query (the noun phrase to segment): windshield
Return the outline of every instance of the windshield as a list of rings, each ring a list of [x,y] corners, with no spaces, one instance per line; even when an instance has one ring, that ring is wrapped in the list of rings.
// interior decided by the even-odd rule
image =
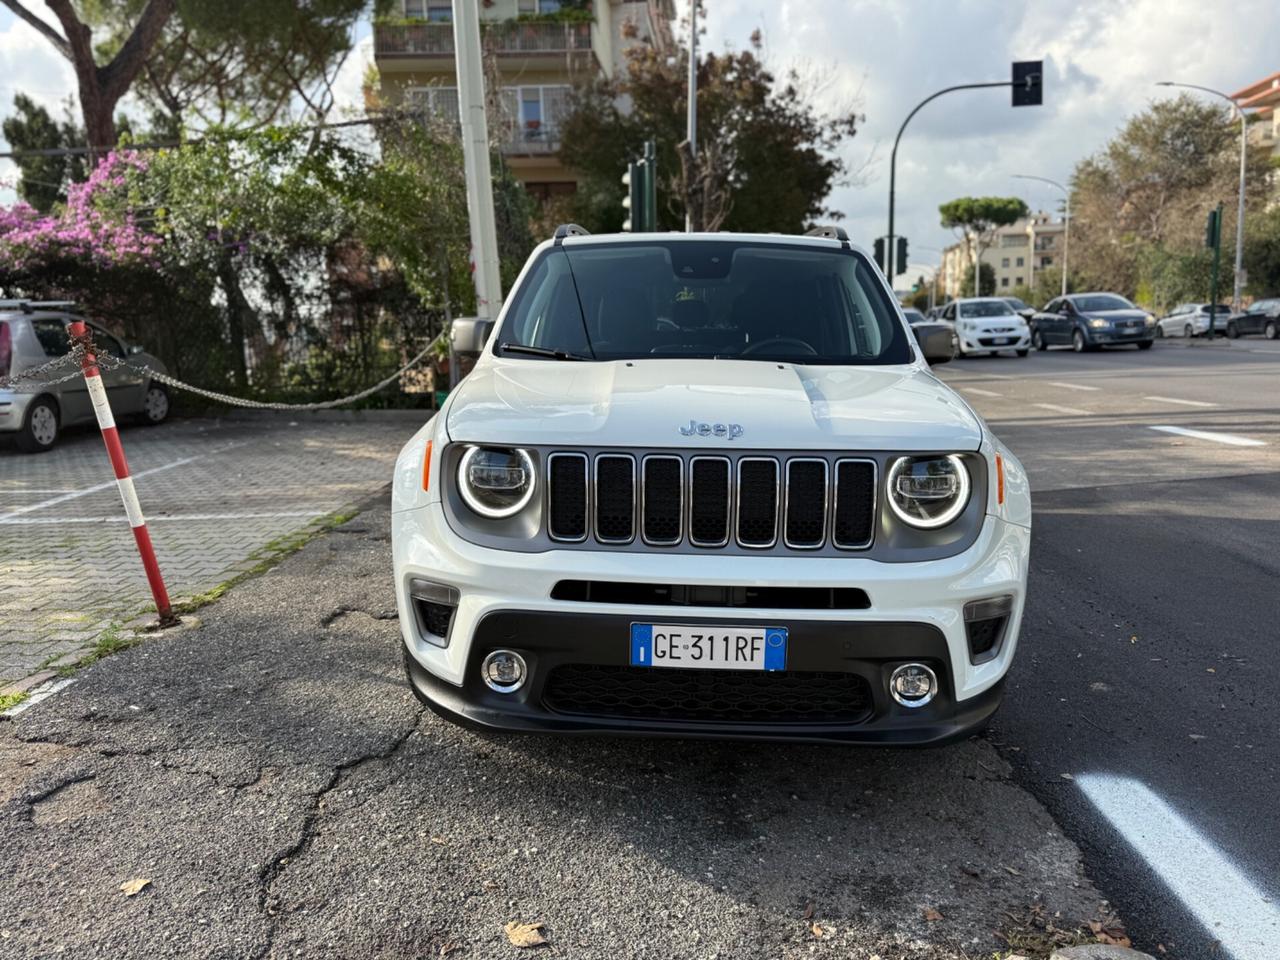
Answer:
[[[913,354],[905,329],[867,259],[857,252],[803,245],[717,240],[658,240],[559,247],[544,250],[521,285],[496,338],[496,351],[512,358],[538,351],[568,359],[607,360],[664,357],[770,360],[815,364],[894,364],[911,362]]]
[[[1016,311],[1024,310],[1028,309],[1028,305],[1025,302],[1018,298],[1004,298],[1006,303],[1007,303]]]
[[[959,305],[959,317],[964,318],[997,317],[1013,315],[1013,311],[1007,302],[1000,300],[992,300],[990,301],[978,301],[964,302]]]
[[[1074,299],[1074,304],[1077,310],[1085,312],[1136,309],[1134,305],[1119,295],[1104,294],[1102,295],[1082,296]]]

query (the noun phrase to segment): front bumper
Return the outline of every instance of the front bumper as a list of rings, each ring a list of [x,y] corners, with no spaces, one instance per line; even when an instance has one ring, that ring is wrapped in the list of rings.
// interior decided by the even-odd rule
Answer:
[[[1089,343],[1096,345],[1110,345],[1139,343],[1153,340],[1156,328],[1143,326],[1134,330],[1096,329],[1088,327],[1084,327],[1086,338]]]
[[[470,544],[451,533],[438,502],[393,514],[393,554],[398,608],[410,677],[418,694],[441,712],[484,727],[564,732],[581,731],[887,743],[933,743],[959,736],[994,713],[1016,647],[1024,599],[1030,530],[989,515],[974,545],[958,556],[921,563],[886,563],[858,557],[744,556],[594,552],[570,549],[516,554]],[[730,723],[608,716],[554,709],[544,701],[544,684],[552,668],[566,663],[618,667],[628,664],[629,626],[632,621],[786,626],[790,632],[787,672],[843,671],[863,677],[871,701],[866,715],[837,723]],[[871,602],[867,609],[774,609],[618,604],[550,599],[560,580],[679,584],[861,587]],[[972,663],[963,615],[967,601],[1012,596],[1014,605],[998,653],[984,662]],[[447,647],[423,639],[409,593],[409,582],[416,577],[458,590]],[[939,678],[942,692],[929,706],[913,710],[898,706],[888,695],[886,665],[913,660],[929,663]],[[498,647],[518,650],[530,665],[530,679],[518,694],[496,694],[482,684],[478,667],[485,654]]]
[[[1021,332],[993,334],[982,331],[965,331],[957,334],[961,347],[965,353],[993,352],[1030,349],[1030,330],[1025,328]]]

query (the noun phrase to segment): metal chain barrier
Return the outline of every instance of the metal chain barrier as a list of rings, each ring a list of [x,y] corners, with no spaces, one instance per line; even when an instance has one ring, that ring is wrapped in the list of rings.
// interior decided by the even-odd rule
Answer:
[[[192,385],[145,365],[137,365],[105,353],[98,353],[93,344],[89,344],[90,351],[95,353],[98,367],[105,371],[127,366],[149,376],[157,382],[228,405],[255,409],[286,410],[318,410],[332,408],[359,401],[380,391],[420,363],[435,346],[435,339],[405,365],[378,383],[355,394],[327,401],[297,404],[250,400]],[[0,378],[0,389],[8,389],[20,384],[27,389],[57,385],[84,376],[79,364],[86,352],[86,345],[76,344],[68,354],[9,378]],[[73,372],[59,378],[32,383],[27,382],[69,363],[76,364]]]

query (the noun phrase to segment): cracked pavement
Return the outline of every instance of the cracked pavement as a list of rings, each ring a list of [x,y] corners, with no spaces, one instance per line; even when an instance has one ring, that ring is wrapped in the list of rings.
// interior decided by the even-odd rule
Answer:
[[[921,751],[851,750],[831,747],[482,735],[455,727],[421,708],[405,685],[391,584],[386,498],[202,612],[200,628],[160,637],[94,665],[71,687],[0,728],[0,957],[509,957],[519,954],[502,933],[507,921],[545,921],[549,955],[568,957],[807,957],[960,958],[987,955],[1005,946],[992,932],[1035,910],[1067,927],[1102,916],[1106,908],[1084,875],[1078,852],[1039,804],[1010,780],[1009,766],[985,740]],[[141,877],[151,884],[128,898],[120,885]]]

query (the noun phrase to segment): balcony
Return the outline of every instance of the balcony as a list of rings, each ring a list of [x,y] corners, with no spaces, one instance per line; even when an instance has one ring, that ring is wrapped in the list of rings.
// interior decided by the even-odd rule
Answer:
[[[589,58],[592,51],[591,22],[523,22],[511,20],[482,23],[482,42],[485,50],[501,57],[558,57]],[[449,23],[422,22],[375,24],[374,33],[375,58],[452,58],[454,54],[453,26]]]
[[[556,153],[560,146],[560,132],[557,124],[541,123],[529,121],[523,124],[513,123],[507,126],[501,133],[500,151],[507,156],[544,156]]]

